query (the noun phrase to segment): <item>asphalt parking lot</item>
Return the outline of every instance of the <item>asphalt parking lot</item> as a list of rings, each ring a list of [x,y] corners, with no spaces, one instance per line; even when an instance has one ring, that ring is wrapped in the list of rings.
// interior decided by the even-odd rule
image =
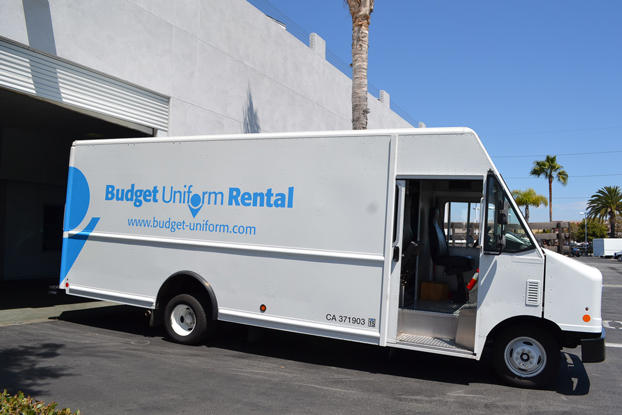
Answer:
[[[198,414],[289,414],[466,413],[499,413],[514,414],[537,413],[620,413],[617,400],[622,384],[622,263],[609,259],[581,257],[580,261],[598,267],[604,275],[603,316],[607,330],[607,361],[597,364],[581,364],[580,349],[565,349],[557,382],[544,390],[524,390],[506,386],[496,377],[487,354],[480,362],[319,338],[269,330],[251,332],[245,327],[225,324],[216,339],[202,346],[188,347],[166,341],[161,328],[149,328],[144,310],[104,303],[72,299],[17,308],[15,299],[12,306],[4,300],[0,309],[0,387],[14,393],[20,390],[44,402],[57,401],[60,407],[82,410],[82,414],[168,414],[175,413]]]

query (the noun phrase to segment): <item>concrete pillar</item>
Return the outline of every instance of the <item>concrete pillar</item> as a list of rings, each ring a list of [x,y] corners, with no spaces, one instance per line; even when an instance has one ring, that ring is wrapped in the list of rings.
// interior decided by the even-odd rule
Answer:
[[[320,36],[315,33],[311,33],[310,35],[309,42],[310,47],[316,54],[320,56],[324,59],[326,58],[326,42]]]

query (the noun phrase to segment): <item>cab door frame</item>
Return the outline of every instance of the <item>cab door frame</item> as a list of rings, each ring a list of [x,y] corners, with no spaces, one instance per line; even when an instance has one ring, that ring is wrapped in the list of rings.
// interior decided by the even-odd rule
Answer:
[[[493,171],[487,175],[484,185],[484,195],[481,213],[482,228],[480,235],[481,254],[479,264],[477,323],[476,327],[475,350],[477,354],[481,353],[488,335],[499,323],[514,317],[528,317],[541,318],[543,314],[543,298],[545,258],[528,226],[504,182]],[[492,186],[497,186],[496,191],[501,191],[509,206],[510,217],[516,221],[515,225],[520,225],[534,247],[517,251],[487,249],[486,235],[489,224],[494,228],[497,224],[496,209],[490,199]],[[538,300],[533,301],[531,295],[537,293]],[[498,234],[493,232],[494,238]]]
[[[406,180],[396,180],[395,197],[395,204],[392,240],[390,256],[391,256],[390,283],[388,304],[387,341],[391,343],[395,343],[397,338],[398,323],[401,291],[401,271],[403,235],[404,214],[406,191]]]

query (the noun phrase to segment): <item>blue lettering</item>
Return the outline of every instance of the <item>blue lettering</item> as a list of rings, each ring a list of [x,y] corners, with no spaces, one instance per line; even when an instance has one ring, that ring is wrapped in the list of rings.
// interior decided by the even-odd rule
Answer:
[[[142,206],[143,201],[141,198],[141,197],[143,194],[143,190],[139,190],[141,189],[135,191],[135,196],[134,205],[135,207],[139,207]]]
[[[294,187],[289,187],[288,189],[287,208],[293,208],[293,201],[294,191]]]
[[[253,193],[253,201],[252,205],[255,206],[263,207],[264,205],[264,194],[260,192],[255,192],[257,193]]]
[[[273,207],[272,198],[273,195],[272,190],[273,189],[269,188],[266,193],[266,206],[269,207]]]
[[[287,193],[275,193],[271,187],[264,192],[243,192],[239,187],[229,187],[227,206],[293,208],[294,186],[288,188]],[[164,203],[187,203],[194,218],[204,204],[215,205],[224,205],[224,193],[216,191],[205,191],[196,193],[192,191],[194,185],[184,185],[184,190],[175,190],[174,186],[171,186],[167,196],[166,190],[167,186],[162,186],[161,199]],[[160,192],[157,185],[146,189],[136,188],[136,184],[132,183],[128,189],[117,188],[113,185],[105,185],[105,201],[113,201],[111,200],[130,202],[138,208],[147,203],[159,203],[158,195]],[[180,229],[170,225],[165,227],[173,232]]]
[[[214,197],[214,204],[217,205],[218,203],[218,195],[221,198],[220,205],[223,205],[224,201],[224,192],[206,191],[202,193],[202,200],[204,204],[205,202],[205,197],[207,194],[208,198],[207,205],[212,204],[211,202],[212,198],[212,194]],[[231,188],[230,190],[230,202],[231,200]],[[237,189],[238,193],[240,189],[235,188],[232,189]],[[228,204],[231,205],[231,203]]]
[[[191,189],[193,186],[194,185],[189,185],[187,191],[184,192],[183,204],[184,203],[186,203],[186,194],[188,198],[188,200],[187,198],[189,204],[190,200],[190,194],[192,193]],[[186,186],[187,185],[183,186],[186,187]]]
[[[106,187],[106,191],[105,200],[113,200],[114,198],[114,194],[115,186],[111,185],[107,185]]]
[[[238,188],[231,187],[233,188],[229,188],[229,193],[228,204],[229,206],[233,205],[234,202],[236,206],[240,206],[239,197],[242,191]]]
[[[252,195],[248,192],[246,192],[241,195],[241,202],[243,206],[249,206],[251,205]]]
[[[247,206],[260,207],[293,208],[294,187],[289,187],[287,193],[274,193],[272,188],[268,188],[265,193],[261,192],[242,192],[240,188],[234,187],[229,188],[229,193],[228,206]],[[205,200],[205,195],[209,192],[203,192],[203,197]]]
[[[286,197],[284,193],[278,193],[275,195],[274,206],[275,207],[279,208],[277,207],[284,208],[285,206],[285,201]]]
[[[125,201],[133,201],[134,194],[135,188],[135,184],[132,184],[130,188],[125,193]]]
[[[162,195],[163,193],[162,199],[164,203],[169,203],[172,201],[173,195],[173,188],[171,185],[170,196],[168,200],[166,200],[165,190],[166,192],[166,186],[163,186],[163,190]]]
[[[173,203],[176,203],[176,198],[178,194],[179,196],[179,203],[182,203],[182,191],[174,191],[173,194]]]

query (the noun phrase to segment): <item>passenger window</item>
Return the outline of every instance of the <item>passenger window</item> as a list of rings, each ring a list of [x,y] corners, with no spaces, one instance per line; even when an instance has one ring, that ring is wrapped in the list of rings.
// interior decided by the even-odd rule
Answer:
[[[448,202],[445,206],[445,213],[444,228],[447,242],[450,247],[473,247],[479,236],[479,203],[459,202]]]
[[[501,250],[504,252],[518,252],[536,248],[528,233],[519,219],[519,215],[514,209],[503,189],[494,176],[490,175],[488,178],[487,193],[487,201],[486,224],[484,243],[484,247],[486,251],[499,251],[498,242],[500,236],[505,234],[505,247]],[[503,206],[503,202],[507,202],[508,207],[507,216],[507,224],[501,224],[498,217],[500,206]]]

